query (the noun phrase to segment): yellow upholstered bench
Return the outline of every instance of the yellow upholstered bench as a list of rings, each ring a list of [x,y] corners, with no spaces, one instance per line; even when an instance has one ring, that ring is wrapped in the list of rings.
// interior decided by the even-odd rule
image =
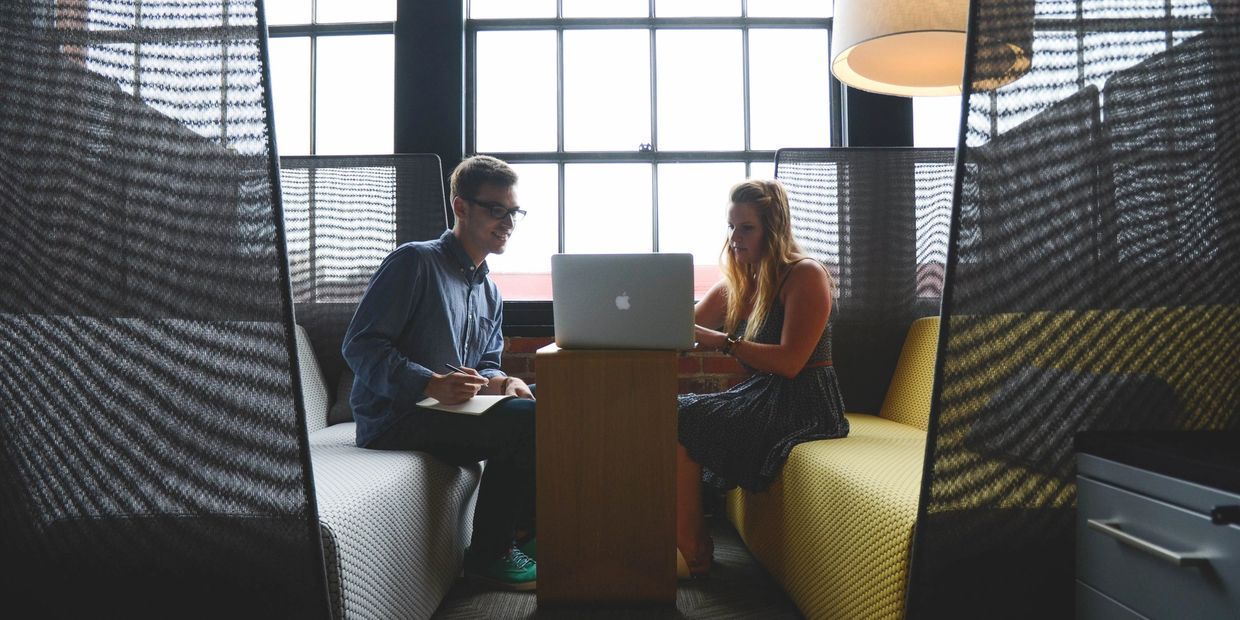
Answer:
[[[807,618],[899,618],[903,616],[913,529],[917,514],[932,391],[939,322],[937,316],[917,320],[911,326],[879,415],[847,414],[851,427],[848,437],[804,443],[794,447],[779,478],[766,492],[752,493],[737,489],[729,494],[726,512],[752,553],[782,586]]]

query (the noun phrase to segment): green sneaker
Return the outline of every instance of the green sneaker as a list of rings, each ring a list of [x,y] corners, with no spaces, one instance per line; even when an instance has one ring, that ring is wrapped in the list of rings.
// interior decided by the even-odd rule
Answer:
[[[532,537],[524,543],[519,545],[518,549],[530,559],[536,561],[537,559],[537,537]]]
[[[500,589],[515,591],[535,590],[537,574],[536,562],[514,545],[504,556],[489,560],[477,560],[467,559],[465,572],[468,577]]]

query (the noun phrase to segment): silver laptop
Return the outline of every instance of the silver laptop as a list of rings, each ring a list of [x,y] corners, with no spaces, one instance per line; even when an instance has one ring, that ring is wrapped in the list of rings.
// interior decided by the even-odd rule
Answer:
[[[694,343],[693,314],[693,260],[691,254],[650,253],[646,254],[556,254],[551,257],[555,343],[563,349],[657,349],[680,350],[692,349]]]

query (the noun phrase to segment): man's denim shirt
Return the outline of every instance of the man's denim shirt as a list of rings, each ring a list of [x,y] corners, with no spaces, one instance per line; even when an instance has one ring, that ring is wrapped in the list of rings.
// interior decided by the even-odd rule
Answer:
[[[504,376],[500,368],[502,348],[502,300],[494,283],[487,278],[488,268],[485,262],[476,269],[456,236],[449,229],[437,240],[402,244],[384,260],[372,278],[345,335],[342,346],[343,357],[355,374],[351,401],[356,427],[356,445],[365,446],[380,435],[425,396],[424,391],[433,373],[446,373],[445,363],[475,368],[485,377]]]

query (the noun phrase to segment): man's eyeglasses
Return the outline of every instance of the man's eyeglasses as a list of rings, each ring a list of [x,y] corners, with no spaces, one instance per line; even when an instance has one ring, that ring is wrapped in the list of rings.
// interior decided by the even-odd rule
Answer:
[[[493,202],[487,202],[469,198],[464,198],[467,202],[486,209],[491,217],[495,219],[500,220],[511,217],[514,223],[522,220],[527,212],[519,207],[515,207],[510,209],[501,204]]]

